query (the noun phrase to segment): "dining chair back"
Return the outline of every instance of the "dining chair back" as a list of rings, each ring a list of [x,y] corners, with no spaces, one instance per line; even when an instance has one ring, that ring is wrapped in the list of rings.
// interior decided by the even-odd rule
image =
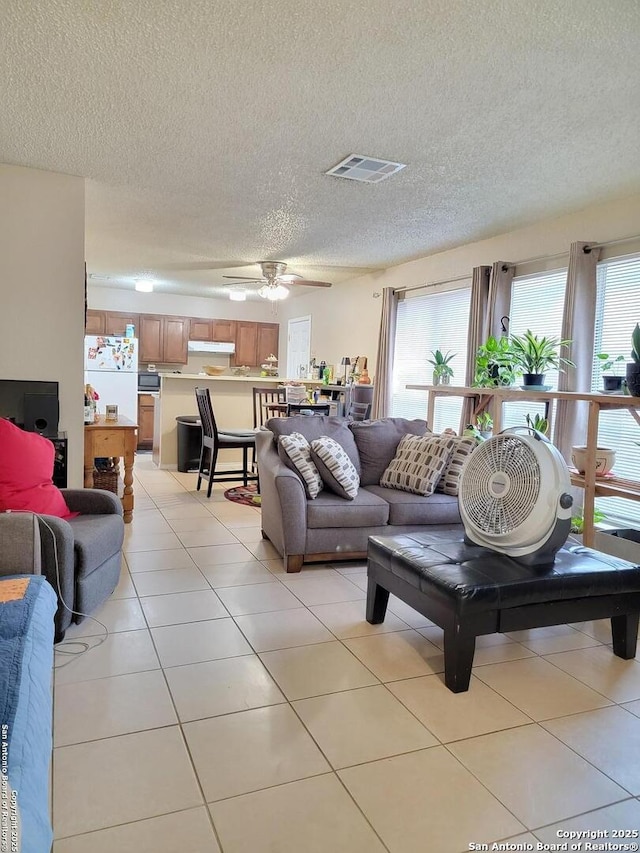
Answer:
[[[277,388],[271,387],[253,387],[253,421],[254,429],[262,426],[272,417],[282,417],[286,416],[286,392],[284,388]]]
[[[346,414],[354,421],[363,421],[369,419],[371,410],[371,403],[367,403],[352,401]]]

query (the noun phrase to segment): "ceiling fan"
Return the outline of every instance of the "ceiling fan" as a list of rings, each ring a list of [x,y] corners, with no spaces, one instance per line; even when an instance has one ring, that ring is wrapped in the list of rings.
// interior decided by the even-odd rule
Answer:
[[[295,274],[286,274],[287,263],[281,262],[264,261],[259,263],[263,278],[253,278],[238,276],[223,276],[223,278],[257,283],[262,285],[258,292],[260,296],[271,301],[277,301],[285,298],[288,294],[288,285],[300,285],[318,287],[331,287],[332,283],[305,279]]]

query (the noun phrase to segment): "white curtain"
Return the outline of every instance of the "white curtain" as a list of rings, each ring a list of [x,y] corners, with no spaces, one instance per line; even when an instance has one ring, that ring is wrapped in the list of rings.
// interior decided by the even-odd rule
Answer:
[[[382,418],[390,416],[391,410],[392,386],[396,320],[398,298],[393,288],[383,288],[382,308],[378,348],[375,374],[371,418]]]
[[[473,269],[471,291],[471,299],[469,317],[467,355],[465,382],[466,386],[471,386],[475,376],[475,358],[477,349],[487,338],[491,266],[480,266]],[[468,398],[464,400],[461,418],[461,427],[472,421],[474,405],[472,400]]]
[[[561,336],[562,340],[572,340],[571,346],[562,348],[561,354],[575,362],[576,368],[565,368],[565,372],[559,374],[558,390],[590,392],[594,355],[595,320],[597,291],[596,282],[597,265],[600,249],[589,249],[589,244],[584,242],[571,243]],[[588,404],[584,402],[557,401],[553,441],[563,454],[566,460],[570,460],[571,446],[585,443]]]
[[[488,322],[486,336],[492,335],[498,338],[504,334],[508,333],[508,325],[511,306],[511,291],[515,268],[514,264],[502,261],[493,263],[491,274],[489,293]]]

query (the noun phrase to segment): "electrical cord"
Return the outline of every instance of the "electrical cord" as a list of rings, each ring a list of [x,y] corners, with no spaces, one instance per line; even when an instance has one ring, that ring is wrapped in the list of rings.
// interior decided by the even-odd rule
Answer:
[[[75,610],[67,604],[62,594],[61,588],[59,559],[55,532],[45,518],[39,514],[26,510],[6,510],[5,514],[18,513],[34,516],[50,532],[52,539],[58,600],[73,615],[77,615],[92,620],[104,629],[104,634],[98,636],[97,641],[92,643],[81,640],[64,640],[54,646],[55,654],[68,656],[72,659],[54,666],[54,670],[63,668],[71,663],[74,659],[103,644],[111,634],[106,625],[93,616]],[[81,647],[73,652],[70,647]]]

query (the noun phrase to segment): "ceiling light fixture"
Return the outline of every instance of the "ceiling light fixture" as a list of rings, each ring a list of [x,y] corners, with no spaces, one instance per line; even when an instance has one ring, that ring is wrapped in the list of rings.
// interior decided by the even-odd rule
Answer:
[[[246,301],[246,290],[236,289],[238,290],[229,290],[229,299],[232,301]]]
[[[290,291],[282,285],[278,284],[266,284],[260,288],[258,292],[262,298],[275,302],[286,298]]]
[[[154,283],[152,280],[144,279],[140,279],[135,281],[135,290],[139,292],[148,293],[153,292],[154,287]]]

